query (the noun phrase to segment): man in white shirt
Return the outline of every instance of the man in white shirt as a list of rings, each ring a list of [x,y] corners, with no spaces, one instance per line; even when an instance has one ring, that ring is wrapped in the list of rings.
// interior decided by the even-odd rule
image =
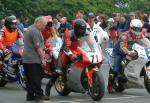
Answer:
[[[100,26],[95,23],[95,17],[94,13],[90,12],[87,17],[87,31],[90,32],[91,35],[93,35],[97,43],[100,44],[103,42],[107,42],[109,40],[109,36],[108,36],[107,32],[104,31]]]

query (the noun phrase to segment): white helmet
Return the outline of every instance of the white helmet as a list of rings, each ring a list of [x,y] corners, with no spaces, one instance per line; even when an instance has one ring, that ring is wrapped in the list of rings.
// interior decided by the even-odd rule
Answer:
[[[141,21],[142,20],[137,19],[133,19],[133,21],[132,19],[130,24],[131,30],[133,34],[139,36],[137,35],[141,35],[141,33],[143,25]]]
[[[133,19],[132,21],[131,19],[130,27],[134,27],[141,28],[143,27],[143,25],[141,21],[142,20],[137,19]]]

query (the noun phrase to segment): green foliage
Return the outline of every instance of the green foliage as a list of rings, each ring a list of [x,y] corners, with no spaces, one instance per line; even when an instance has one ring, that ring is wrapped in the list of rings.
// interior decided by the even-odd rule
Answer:
[[[122,12],[137,11],[137,10],[143,13],[146,12],[150,13],[150,9],[149,7],[150,3],[149,0],[0,0],[0,18],[2,18],[8,15],[14,14],[15,15],[20,18],[29,17],[32,19],[40,15],[50,15],[54,16],[59,13],[61,13],[68,17],[70,20],[75,18],[75,13],[79,10],[83,10],[87,12],[93,12],[97,14],[98,15],[104,14],[109,16],[110,15],[115,12]],[[128,7],[123,7],[124,3],[128,3]],[[115,4],[119,4],[121,5],[120,8],[116,6],[115,5]]]

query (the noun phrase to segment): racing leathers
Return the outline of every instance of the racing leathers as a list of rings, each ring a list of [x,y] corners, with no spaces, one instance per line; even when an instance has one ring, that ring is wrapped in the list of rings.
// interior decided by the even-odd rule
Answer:
[[[108,92],[111,93],[113,93],[112,86],[114,82],[114,81],[117,76],[121,71],[122,69],[121,62],[124,57],[129,54],[131,55],[135,53],[131,50],[131,48],[134,43],[138,43],[142,44],[141,43],[143,44],[143,40],[145,39],[144,32],[141,32],[141,35],[135,35],[129,31],[126,32],[122,33],[119,38],[113,49],[114,61],[113,67],[114,68],[110,69],[109,76],[108,85],[107,89],[108,87]]]

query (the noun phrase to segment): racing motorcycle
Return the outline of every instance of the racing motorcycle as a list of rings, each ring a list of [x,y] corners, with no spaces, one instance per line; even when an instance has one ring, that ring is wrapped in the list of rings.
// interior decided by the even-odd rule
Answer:
[[[25,81],[26,81],[25,79],[25,75],[23,66],[22,61],[20,54],[17,54],[15,51],[11,51],[7,49],[7,51],[2,49],[0,51],[0,87],[4,87],[8,82],[17,82],[15,81],[19,82],[20,85],[25,89],[26,89]],[[11,47],[15,48],[18,48],[16,44],[15,44]]]
[[[90,96],[94,101],[98,101],[101,100],[104,95],[105,89],[105,85],[103,76],[99,67],[102,63],[104,59],[104,57],[102,54],[101,48],[98,46],[94,38],[94,37],[85,36],[81,38],[81,45],[76,49],[71,51],[75,54],[78,55],[77,58],[78,59],[73,60],[69,66],[64,70],[65,72],[58,77],[55,82],[55,88],[59,95],[64,96],[70,95],[68,94],[72,92],[83,93],[88,93]]]
[[[150,48],[146,48],[139,44],[135,43],[134,45],[133,43],[132,50],[135,52],[135,56],[127,55],[123,59],[121,62],[122,68],[122,70],[116,78],[113,85],[113,89],[117,92],[122,92],[126,89],[131,88],[145,88],[150,94]],[[112,69],[112,62],[114,57],[113,54],[113,48],[106,48],[105,50],[109,57],[110,57],[111,61],[108,62],[110,67],[110,73]]]

